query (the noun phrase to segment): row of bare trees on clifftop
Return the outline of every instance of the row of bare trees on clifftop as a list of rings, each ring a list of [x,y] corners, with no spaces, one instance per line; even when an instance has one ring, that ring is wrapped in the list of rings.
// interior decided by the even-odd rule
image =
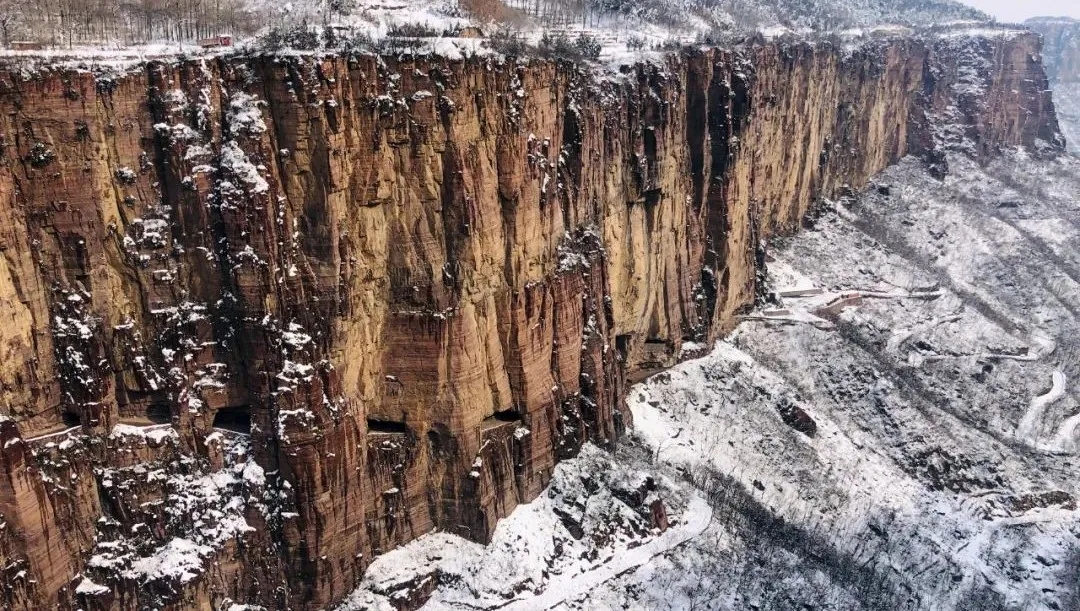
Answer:
[[[120,46],[154,41],[183,42],[230,33],[240,34],[253,32],[264,23],[265,17],[250,9],[246,0],[0,0],[0,42],[7,48],[17,41],[31,41],[57,47],[85,44]]]

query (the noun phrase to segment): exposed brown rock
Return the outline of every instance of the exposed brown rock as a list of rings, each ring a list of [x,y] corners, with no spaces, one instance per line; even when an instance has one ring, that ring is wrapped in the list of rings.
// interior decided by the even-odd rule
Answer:
[[[0,172],[0,559],[3,606],[14,608],[215,608],[230,600],[281,608],[323,608],[352,590],[372,557],[438,527],[486,542],[499,518],[542,491],[558,459],[573,455],[585,440],[611,445],[630,422],[622,399],[627,381],[676,362],[684,341],[709,342],[728,330],[755,298],[765,239],[794,230],[815,200],[866,184],[871,176],[909,152],[940,161],[949,120],[987,156],[1001,147],[1055,140],[1057,130],[1034,36],[963,43],[883,42],[849,56],[827,46],[769,45],[742,52],[692,52],[599,82],[572,66],[545,62],[514,66],[487,59],[233,58],[153,65],[116,81],[68,71],[0,74],[0,134],[5,144]],[[166,575],[138,562],[185,540],[198,547],[198,568]],[[993,66],[957,98],[954,86],[972,73],[957,67],[973,58]],[[205,481],[221,487],[221,507],[187,490]],[[239,516],[248,527],[226,530],[223,516]]]

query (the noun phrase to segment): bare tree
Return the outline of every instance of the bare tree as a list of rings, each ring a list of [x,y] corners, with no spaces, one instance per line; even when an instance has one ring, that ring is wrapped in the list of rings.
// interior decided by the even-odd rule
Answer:
[[[36,0],[31,7],[28,0],[0,0],[0,33],[6,46],[15,35],[25,35],[38,41],[56,44],[130,44],[156,41],[171,42],[189,42],[222,34],[250,34],[264,23],[249,8],[249,0]]]
[[[4,47],[10,47],[11,40],[12,36],[16,35],[25,23],[24,18],[27,8],[25,0],[0,0],[0,36],[2,36],[2,42]]]

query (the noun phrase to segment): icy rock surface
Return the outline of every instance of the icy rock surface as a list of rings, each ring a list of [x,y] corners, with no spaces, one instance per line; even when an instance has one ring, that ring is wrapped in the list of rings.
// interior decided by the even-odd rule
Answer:
[[[1042,161],[1015,152],[985,168],[956,158],[945,182],[934,181],[914,159],[887,170],[864,196],[827,204],[805,232],[770,248],[769,279],[773,302],[754,312],[710,354],[655,376],[630,391],[635,421],[634,438],[613,456],[593,449],[559,466],[550,491],[500,524],[493,544],[486,549],[445,534],[433,534],[379,559],[345,609],[378,608],[414,595],[430,609],[552,608],[557,609],[1077,609],[1080,601],[1075,575],[1080,567],[1080,527],[1076,503],[1080,479],[1077,383],[1080,379],[1080,256],[1072,247],[1080,236],[1080,160],[1070,157]],[[652,477],[680,538],[648,530],[614,492],[645,474]],[[648,557],[628,565],[620,560],[640,546],[652,546]],[[576,537],[563,518],[569,511],[581,527]],[[593,580],[585,590],[573,585],[582,573]]]

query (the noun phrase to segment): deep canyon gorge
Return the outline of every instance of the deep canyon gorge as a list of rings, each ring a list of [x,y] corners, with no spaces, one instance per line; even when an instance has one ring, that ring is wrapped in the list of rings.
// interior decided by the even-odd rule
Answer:
[[[562,61],[327,54],[243,55],[153,63],[117,76],[55,67],[0,73],[0,135],[4,143],[0,184],[0,607],[16,609],[228,608],[225,602],[295,609],[320,609],[345,599],[377,557],[435,529],[486,544],[500,519],[541,494],[561,460],[575,456],[587,442],[610,450],[634,423],[625,399],[631,385],[697,354],[729,332],[765,293],[766,243],[795,232],[824,200],[853,195],[905,156],[942,180],[957,162],[984,164],[1019,146],[1033,156],[1058,156],[1064,149],[1037,34],[1020,30],[983,28],[864,40],[857,44],[757,41],[729,50],[697,47],[602,74]]]

